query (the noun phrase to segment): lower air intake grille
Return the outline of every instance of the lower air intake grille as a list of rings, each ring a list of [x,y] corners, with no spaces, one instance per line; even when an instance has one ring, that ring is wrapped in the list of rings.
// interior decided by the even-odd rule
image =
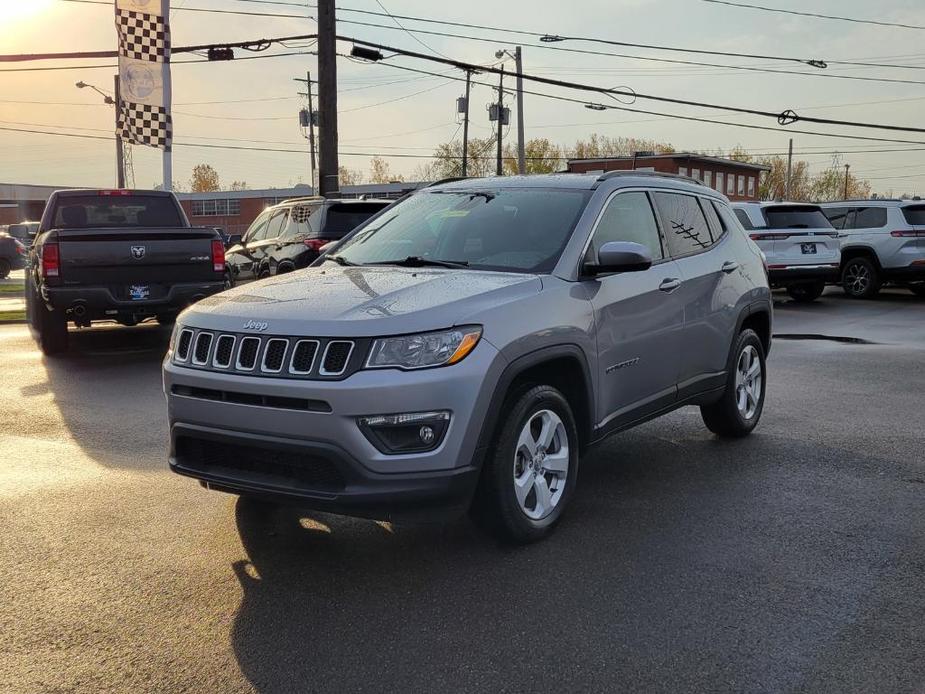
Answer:
[[[346,341],[330,341],[325,352],[324,359],[321,370],[322,375],[338,375],[344,372],[347,366],[353,347],[353,343]]]
[[[230,483],[236,480],[291,487],[308,490],[335,491],[344,489],[345,482],[338,468],[331,460],[316,454],[203,440],[184,436],[176,440],[176,456],[178,464],[185,469],[227,479]]]

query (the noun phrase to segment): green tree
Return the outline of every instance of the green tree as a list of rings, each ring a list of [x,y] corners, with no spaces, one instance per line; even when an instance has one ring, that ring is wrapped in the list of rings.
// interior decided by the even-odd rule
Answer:
[[[219,175],[213,167],[205,163],[194,166],[190,182],[190,192],[211,192],[220,190],[220,184]]]
[[[462,145],[461,140],[439,144],[433,154],[432,179],[438,179],[462,176]],[[494,138],[473,138],[469,139],[467,175],[476,177],[485,176],[495,172],[495,157]]]
[[[811,188],[811,199],[819,201],[837,201],[845,198],[845,170],[840,167],[832,167],[814,177]],[[869,198],[871,191],[871,187],[868,181],[859,179],[848,173],[847,198],[851,199],[860,198]]]
[[[594,133],[586,140],[578,140],[573,147],[569,157],[579,159],[585,158],[622,157],[631,156],[635,153],[641,151],[653,151],[657,153],[674,153],[675,149],[672,144],[644,138],[622,137],[614,137]]]
[[[397,174],[393,174],[390,170],[390,165],[385,160],[377,156],[370,159],[370,171],[369,182],[380,184],[403,181],[403,177]]]
[[[525,144],[525,174],[542,174],[554,172],[560,170],[564,162],[561,147],[544,138],[529,139]],[[516,145],[505,145],[504,151],[503,169],[506,175],[514,175],[518,173],[517,150]]]

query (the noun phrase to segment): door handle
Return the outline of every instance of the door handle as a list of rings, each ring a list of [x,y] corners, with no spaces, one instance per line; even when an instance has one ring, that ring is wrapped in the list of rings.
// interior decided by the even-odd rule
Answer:
[[[674,278],[666,278],[659,286],[659,290],[665,292],[671,292],[681,286],[681,280]]]
[[[732,261],[728,261],[723,264],[721,268],[723,272],[728,274],[738,269],[739,266],[737,262]]]

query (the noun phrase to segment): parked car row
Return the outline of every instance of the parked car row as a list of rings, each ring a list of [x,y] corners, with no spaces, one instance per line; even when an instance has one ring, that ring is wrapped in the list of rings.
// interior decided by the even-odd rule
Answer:
[[[4,279],[8,277],[12,271],[23,269],[26,264],[26,260],[28,253],[28,249],[19,239],[0,229],[0,279]]]
[[[812,301],[822,294],[827,284],[839,283],[847,295],[856,298],[873,298],[887,281],[905,287],[920,296],[925,296],[925,204],[918,201],[884,200],[864,200],[815,204],[776,202],[734,203],[733,207],[739,220],[768,258],[771,286],[785,288],[796,301]]]

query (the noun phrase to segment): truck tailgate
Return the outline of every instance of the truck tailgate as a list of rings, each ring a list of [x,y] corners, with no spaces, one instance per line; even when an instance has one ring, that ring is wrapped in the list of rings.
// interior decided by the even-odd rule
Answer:
[[[59,229],[56,233],[60,256],[61,272],[60,278],[63,285],[126,287],[140,284],[164,287],[179,283],[211,282],[221,279],[221,273],[215,272],[212,259],[212,241],[217,238],[215,232],[207,229],[150,228],[124,229]]]

